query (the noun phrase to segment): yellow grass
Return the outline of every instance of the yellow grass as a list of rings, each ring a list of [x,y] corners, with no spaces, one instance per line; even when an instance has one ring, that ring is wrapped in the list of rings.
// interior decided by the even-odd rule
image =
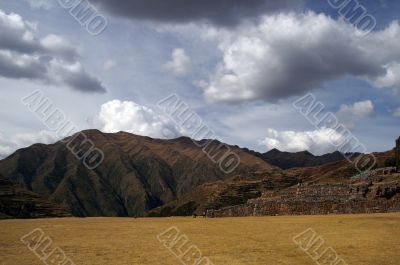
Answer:
[[[308,228],[314,229],[325,241],[323,248],[332,247],[348,265],[400,265],[400,214],[381,214],[379,215],[360,215],[265,217],[210,219],[196,218],[135,219],[125,218],[97,218],[79,219],[75,218],[30,220],[8,220],[0,221],[0,265],[29,265],[44,264],[20,241],[21,237],[36,228],[41,228],[53,241],[53,248],[60,247],[75,264],[111,265],[130,264],[156,265],[183,264],[156,239],[157,235],[172,226],[176,226],[184,234],[188,236],[190,244],[197,246],[202,252],[203,256],[208,258],[216,265],[237,265],[241,264],[266,265],[284,264],[297,265],[312,265],[317,264],[293,242],[292,238]]]

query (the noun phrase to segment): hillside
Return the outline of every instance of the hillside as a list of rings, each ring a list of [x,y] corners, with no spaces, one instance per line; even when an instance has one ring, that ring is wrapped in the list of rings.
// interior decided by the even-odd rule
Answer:
[[[202,185],[180,198],[150,211],[150,216],[154,216],[189,215],[193,214],[202,215],[208,210],[244,204],[249,200],[259,198],[263,194],[276,193],[285,194],[286,192],[290,193],[293,187],[297,187],[298,182],[307,185],[333,185],[347,183],[351,183],[351,178],[359,173],[351,162],[342,159],[342,160],[325,164],[320,166],[310,167],[301,167],[289,169],[284,171],[277,169],[266,171],[239,175],[223,181],[208,183]],[[380,168],[385,166],[385,161],[389,158],[394,156],[394,150],[387,152],[374,154],[377,159],[377,163],[376,167]]]
[[[0,173],[29,190],[45,197],[50,201],[64,205],[74,216],[140,216],[145,215],[147,211],[176,199],[191,191],[196,187],[207,182],[224,180],[238,174],[270,170],[274,168],[263,160],[244,151],[238,147],[233,146],[229,148],[240,157],[241,162],[234,172],[227,174],[221,171],[218,164],[212,162],[202,149],[193,143],[191,139],[184,137],[172,140],[161,140],[138,136],[123,132],[112,134],[106,134],[96,130],[90,130],[83,132],[104,152],[105,158],[99,167],[93,170],[88,169],[68,150],[63,142],[47,145],[38,144],[19,150],[9,157],[0,162]],[[214,141],[210,146],[218,146],[220,142]]]
[[[149,216],[182,216],[195,214],[200,215],[204,215],[207,210],[212,209],[217,209],[228,206],[242,204],[246,202],[250,199],[260,197],[263,192],[279,190],[284,189],[297,184],[299,180],[295,174],[287,174],[278,169],[270,170],[271,171],[250,173],[233,177],[224,181],[206,183],[197,187],[192,191],[186,194],[180,198],[155,209],[149,212]]]
[[[71,216],[66,209],[54,203],[50,202],[41,196],[32,192],[26,190],[22,188],[0,175],[0,219],[7,218],[32,218],[55,217],[64,217]]]

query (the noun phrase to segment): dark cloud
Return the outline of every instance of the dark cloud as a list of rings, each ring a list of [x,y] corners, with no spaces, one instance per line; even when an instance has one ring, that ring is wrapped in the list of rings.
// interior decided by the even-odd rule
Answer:
[[[16,14],[6,14],[0,10],[0,30],[1,34],[0,43],[0,49],[13,50],[22,53],[32,53],[40,49],[41,49],[40,45],[34,37],[32,33],[32,27],[22,19],[22,17]]]
[[[72,88],[80,91],[89,93],[98,92],[106,92],[105,88],[99,80],[94,77],[93,77],[82,71],[75,73],[71,72],[64,74],[63,79],[64,83],[66,84]]]
[[[78,91],[93,93],[104,93],[106,90],[99,80],[88,74],[78,61],[79,55],[76,47],[60,36],[51,34],[41,38],[36,37],[36,31],[35,27],[23,19],[20,15],[12,13],[7,14],[0,9],[0,30],[1,34],[0,41],[0,77],[16,79],[27,79],[36,80],[57,85],[64,85]]]
[[[37,79],[44,78],[43,74],[46,72],[46,68],[43,63],[40,59],[24,55],[20,55],[6,51],[0,51],[0,76],[8,78],[20,79],[24,78],[31,79]]]
[[[21,40],[20,36],[18,36],[14,33],[8,32],[3,29],[5,28],[0,27],[1,36],[0,41],[0,48],[3,49],[7,49],[17,51],[23,53],[32,53],[40,49],[40,46],[36,43],[32,43],[25,41]]]
[[[214,72],[210,76],[209,80],[196,83],[204,89],[205,97],[212,102],[236,102],[256,100],[274,101],[296,95],[301,95],[309,91],[322,87],[329,81],[348,76],[352,76],[364,79],[368,81],[377,88],[390,88],[400,91],[400,81],[398,77],[400,73],[400,50],[392,48],[400,41],[400,27],[399,23],[393,23],[387,28],[381,31],[373,32],[362,38],[358,36],[351,25],[339,20],[334,20],[325,15],[311,12],[303,14],[282,14],[266,17],[257,27],[244,25],[233,31],[222,29],[215,35],[219,43],[223,59]]]
[[[106,0],[91,0],[92,3],[116,15],[134,19],[141,19],[175,23],[182,23],[192,21],[206,21],[221,26],[232,26],[237,24],[244,19],[254,19],[266,13],[298,8],[302,6],[304,0],[201,0],[203,1],[195,0],[116,0],[112,1]]]

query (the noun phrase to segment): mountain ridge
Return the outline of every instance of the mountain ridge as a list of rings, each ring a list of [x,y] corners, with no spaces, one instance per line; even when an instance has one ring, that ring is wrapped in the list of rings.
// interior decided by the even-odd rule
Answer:
[[[54,203],[61,204],[68,208],[74,216],[140,216],[145,215],[147,211],[179,197],[204,183],[221,180],[237,174],[273,169],[274,167],[261,159],[253,156],[239,148],[232,146],[228,147],[240,157],[241,162],[233,174],[225,174],[216,163],[213,163],[203,149],[187,138],[181,138],[170,140],[154,139],[122,132],[111,134],[103,133],[97,130],[82,131],[96,146],[101,148],[105,156],[104,161],[95,170],[88,170],[66,147],[64,142],[60,141],[50,145],[33,145],[27,148],[20,149],[10,156],[0,161],[0,173],[29,190],[44,196]],[[209,146],[213,151],[217,150],[218,142],[211,142]],[[219,157],[219,153],[212,154]]]
[[[345,155],[349,155],[351,154],[343,154],[337,151],[319,156],[317,156],[306,150],[292,153],[292,152],[281,151],[275,148],[265,153],[261,153],[245,148],[243,149],[248,152],[262,159],[268,163],[272,165],[280,168],[284,170],[299,167],[303,167],[318,166],[329,163],[345,160]],[[353,156],[363,155],[360,153],[352,153],[352,157]]]
[[[35,193],[51,204],[62,206],[75,216],[145,216],[149,214],[155,216],[189,214],[193,213],[201,214],[209,208],[223,207],[245,202],[246,200],[256,198],[266,191],[284,189],[303,181],[316,181],[320,179],[336,181],[347,178],[357,173],[350,163],[338,152],[317,157],[306,151],[295,153],[282,152],[276,149],[263,154],[244,148],[225,144],[215,140],[206,140],[196,141],[186,137],[166,140],[140,136],[125,132],[111,133],[103,133],[97,130],[87,130],[80,133],[85,135],[99,148],[104,152],[104,160],[97,168],[89,169],[66,147],[66,143],[72,136],[53,144],[35,144],[29,147],[20,149],[8,157],[0,161],[0,173],[29,192]],[[236,170],[227,174],[221,169],[215,158],[223,157],[226,149],[240,157],[240,163]]]

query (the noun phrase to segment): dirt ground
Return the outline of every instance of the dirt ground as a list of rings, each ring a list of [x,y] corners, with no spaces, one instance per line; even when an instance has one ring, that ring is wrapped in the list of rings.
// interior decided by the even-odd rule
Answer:
[[[290,216],[286,217],[258,217],[213,219],[195,218],[151,218],[147,219],[119,218],[91,218],[81,219],[77,218],[24,220],[0,220],[0,265],[27,265],[46,264],[77,264],[116,265],[129,264],[152,265],[192,264],[237,265],[241,264],[262,265],[268,264],[307,265],[319,264],[356,265],[400,265],[400,214],[379,214],[375,215]],[[324,255],[324,250],[329,250],[331,255],[327,258],[328,254]],[[46,242],[50,242],[46,249]]]

